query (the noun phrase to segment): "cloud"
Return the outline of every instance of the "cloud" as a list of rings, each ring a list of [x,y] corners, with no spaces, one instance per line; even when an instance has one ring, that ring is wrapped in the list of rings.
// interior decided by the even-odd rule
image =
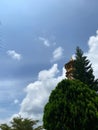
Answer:
[[[18,98],[17,100],[16,98],[14,101],[14,104],[18,104],[19,102]]]
[[[43,80],[43,81],[54,77],[59,71],[57,68],[57,64],[55,64],[51,69],[47,70],[42,70],[44,71],[39,72],[38,78],[39,80]]]
[[[38,80],[34,82],[29,84],[26,88],[25,90],[26,94],[26,96],[23,100],[21,104],[21,108],[19,114],[23,116],[29,117],[34,119],[38,119],[40,120],[42,119],[43,111],[44,107],[48,100],[50,94],[53,89],[54,89],[58,82],[59,82],[63,79],[65,78],[65,71],[63,68],[62,74],[59,76],[56,75],[59,73],[59,72],[57,64],[55,64],[48,70],[44,70],[40,72],[39,72],[38,76]]]
[[[60,60],[63,56],[63,48],[61,47],[56,48],[53,52],[53,57],[51,61],[55,61]]]
[[[21,60],[22,57],[21,54],[18,53],[14,50],[8,50],[7,53],[11,58],[17,60]]]
[[[96,77],[97,79],[98,77],[98,31],[97,29],[96,34],[95,36],[91,36],[88,41],[89,50],[88,51],[86,54],[89,60],[91,61],[93,69],[94,69],[94,74]]]
[[[49,40],[43,37],[39,37],[39,40],[41,40],[43,44],[47,47],[51,46],[50,45],[50,44]]]

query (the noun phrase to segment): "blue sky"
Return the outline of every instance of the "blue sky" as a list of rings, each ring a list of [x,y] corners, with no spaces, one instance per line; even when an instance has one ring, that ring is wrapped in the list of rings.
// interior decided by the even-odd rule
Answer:
[[[23,116],[33,117],[35,119],[38,117],[40,120],[42,118],[43,108],[48,99],[48,97],[52,89],[54,89],[57,83],[63,79],[65,71],[63,68],[64,64],[68,61],[75,52],[76,47],[79,46],[85,53],[93,64],[94,73],[98,79],[98,67],[97,63],[98,59],[97,57],[98,43],[98,1],[96,0],[61,0],[13,0],[1,0],[0,3],[0,122],[8,120],[15,115],[20,114]]]

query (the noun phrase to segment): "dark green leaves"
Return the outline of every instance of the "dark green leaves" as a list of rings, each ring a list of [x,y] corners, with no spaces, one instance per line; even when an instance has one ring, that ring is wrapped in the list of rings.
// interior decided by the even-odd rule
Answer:
[[[96,92],[90,89],[89,88],[89,87],[78,80],[62,80],[52,92],[50,96],[49,101],[46,105],[44,110],[44,114],[43,118],[44,126],[46,130],[89,130],[91,125],[93,130],[97,130],[98,123],[97,125],[98,117],[98,96]]]
[[[76,79],[77,79],[86,84],[92,89],[96,91],[98,91],[98,82],[96,79],[95,81],[95,76],[93,74],[93,70],[91,66],[90,62],[87,58],[87,57],[83,55],[83,51],[78,47],[76,49],[76,58],[74,64],[74,68],[75,68],[73,73],[73,77]]]
[[[19,117],[13,118],[13,119],[10,123],[12,124],[9,125],[5,124],[1,124],[0,126],[1,130],[42,130],[42,126],[35,127],[35,124],[36,126],[38,121],[37,120],[33,120],[26,118],[22,118],[20,115]]]

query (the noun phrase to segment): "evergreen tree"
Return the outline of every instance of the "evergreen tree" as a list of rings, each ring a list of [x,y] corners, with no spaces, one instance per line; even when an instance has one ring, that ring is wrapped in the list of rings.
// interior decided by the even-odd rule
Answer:
[[[78,80],[68,80],[64,79],[66,80],[61,81],[57,86],[52,92],[49,98],[49,100],[44,109],[43,124],[45,129],[48,130],[98,130],[98,95],[95,91],[90,89],[87,85],[83,83]]]
[[[95,75],[94,77],[93,73],[92,64],[91,66],[90,61],[86,58],[88,57],[84,56],[83,52],[78,46],[76,49],[76,58],[74,64],[74,68],[75,68],[73,73],[73,77],[76,79],[77,79],[86,84],[92,89],[96,91],[98,91],[98,80],[95,80]]]

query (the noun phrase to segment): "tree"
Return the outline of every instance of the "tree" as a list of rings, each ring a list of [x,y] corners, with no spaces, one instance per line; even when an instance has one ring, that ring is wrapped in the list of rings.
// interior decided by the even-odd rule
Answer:
[[[45,105],[43,119],[43,125],[46,130],[98,130],[98,95],[95,91],[90,89],[87,85],[83,83],[78,80],[68,80],[64,79],[66,80],[61,81],[52,92],[49,98],[49,100],[47,104]]]
[[[11,124],[12,125],[2,124],[0,126],[1,130],[42,130],[42,126],[35,127],[35,125],[39,122],[36,120],[32,120],[27,118],[23,118],[21,116],[17,117],[13,118],[14,119],[10,122]]]
[[[73,72],[73,76],[76,80],[77,79],[86,84],[92,89],[96,91],[98,91],[98,78],[96,81],[95,79],[95,75],[94,77],[93,73],[92,64],[91,66],[90,61],[86,58],[88,57],[84,56],[83,52],[78,46],[76,49],[76,58],[74,62],[74,68],[75,68]]]
[[[1,125],[0,126],[1,130],[11,130],[10,126],[6,125],[8,124],[3,124]]]

